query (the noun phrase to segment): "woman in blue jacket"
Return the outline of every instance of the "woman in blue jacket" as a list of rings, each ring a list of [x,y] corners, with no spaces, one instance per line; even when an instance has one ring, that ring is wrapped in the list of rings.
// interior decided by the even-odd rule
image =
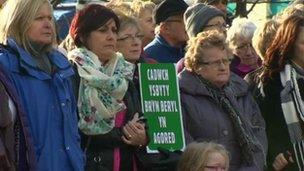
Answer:
[[[37,163],[38,170],[83,170],[83,153],[80,147],[80,138],[77,127],[76,103],[73,94],[70,78],[74,73],[72,68],[66,58],[52,47],[55,37],[54,23],[52,15],[52,9],[48,0],[8,0],[0,15],[0,43],[4,45],[0,52],[0,62],[7,71],[7,77],[11,79],[23,106],[25,110],[25,116],[29,122],[30,132],[33,138],[33,142],[36,155],[35,159]]]

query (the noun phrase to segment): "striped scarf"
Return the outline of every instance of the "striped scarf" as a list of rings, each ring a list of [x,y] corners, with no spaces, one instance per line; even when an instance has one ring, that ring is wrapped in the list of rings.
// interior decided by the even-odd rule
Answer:
[[[301,98],[300,91],[297,81],[297,73],[295,69],[289,64],[287,64],[284,70],[280,72],[281,83],[284,88],[280,94],[281,100],[281,104],[286,124],[287,124],[290,140],[293,146],[293,150],[294,154],[299,170],[303,170],[304,166],[304,140],[303,131],[301,127],[300,120],[304,121],[304,104]]]

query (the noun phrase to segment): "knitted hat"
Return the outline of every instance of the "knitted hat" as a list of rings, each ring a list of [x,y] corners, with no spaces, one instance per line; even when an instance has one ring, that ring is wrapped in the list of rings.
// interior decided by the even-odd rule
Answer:
[[[153,12],[153,14],[154,20],[156,24],[159,24],[164,21],[168,18],[172,16],[178,15],[184,13],[188,7],[188,5],[182,0],[165,0],[163,1],[157,5]]]
[[[186,31],[189,37],[194,37],[203,30],[204,27],[206,26],[210,19],[211,19],[217,16],[223,16],[221,17],[225,18],[224,14],[221,11],[214,7],[209,5],[206,5],[202,3],[198,3],[188,8],[184,14],[184,20]]]

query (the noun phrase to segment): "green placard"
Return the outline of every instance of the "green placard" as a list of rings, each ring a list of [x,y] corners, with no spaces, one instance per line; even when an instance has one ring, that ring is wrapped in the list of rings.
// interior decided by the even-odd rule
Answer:
[[[148,131],[150,139],[150,143],[148,144],[147,151],[151,153],[158,152],[157,149],[158,147],[162,147],[171,151],[178,150],[184,150],[185,144],[183,129],[180,102],[179,88],[177,80],[177,75],[176,68],[174,64],[165,63],[163,64],[139,64],[140,90],[141,94],[141,98],[142,110],[144,114],[148,121],[149,128]]]

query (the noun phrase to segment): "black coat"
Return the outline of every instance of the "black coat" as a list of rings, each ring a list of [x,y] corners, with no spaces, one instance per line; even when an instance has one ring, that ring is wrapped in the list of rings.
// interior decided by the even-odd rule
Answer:
[[[263,84],[263,88],[264,90],[265,96],[263,97],[257,86],[260,81],[257,77],[257,73],[258,74],[262,73],[260,68],[257,72],[253,73],[245,78],[247,82],[249,82],[253,94],[260,108],[263,117],[266,123],[266,131],[269,147],[268,145],[268,149],[267,160],[268,170],[273,170],[272,164],[276,157],[279,153],[283,153],[287,151],[293,152],[293,148],[289,138],[289,135],[287,127],[281,105],[280,94],[283,88],[281,84],[280,75],[278,74],[266,83]],[[283,171],[294,171],[298,170],[297,165],[295,164],[289,164]],[[293,156],[294,162],[295,160],[295,156]]]
[[[114,148],[120,148],[120,170],[125,171],[123,170],[128,170],[133,171],[133,163],[134,155],[137,149],[137,147],[125,144],[121,138],[123,135],[121,128],[114,127],[110,132],[103,135],[87,136],[82,133],[82,146],[85,151],[87,157],[85,170],[88,171],[92,170],[93,171],[97,170],[102,171],[113,171],[113,156]],[[138,97],[138,91],[132,82],[129,82],[129,86],[127,91],[124,97],[124,101],[127,107],[127,112],[125,122],[126,123],[131,120],[132,120],[133,116],[136,112],[141,113],[140,103]]]
[[[137,147],[125,144],[121,138],[123,136],[122,129],[114,127],[110,132],[103,135],[88,136],[84,134],[80,131],[81,137],[81,141],[82,149],[84,149],[86,157],[85,171],[113,171],[113,156],[114,148],[120,148],[120,170],[124,171],[133,170],[133,159],[135,152],[136,154]],[[128,89],[123,99],[127,107],[127,112],[125,122],[126,123],[132,119],[134,114],[137,112],[141,115],[141,109],[139,97],[139,92],[136,86],[133,82],[129,82]],[[73,80],[74,93],[76,98],[78,99],[78,93],[80,78],[78,74],[75,74]],[[76,65],[74,66],[75,73],[78,73]]]

